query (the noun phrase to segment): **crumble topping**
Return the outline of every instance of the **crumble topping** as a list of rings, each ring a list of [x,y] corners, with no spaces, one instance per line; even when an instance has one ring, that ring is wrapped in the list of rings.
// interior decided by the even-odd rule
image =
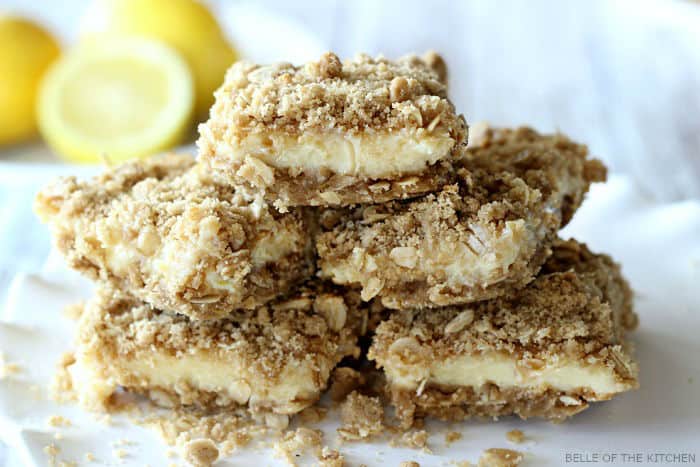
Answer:
[[[209,121],[200,127],[200,133],[212,132],[211,141],[224,141],[231,134],[278,131],[290,133],[339,129],[348,132],[364,131],[381,129],[422,128],[439,118],[442,124],[463,132],[465,127],[455,114],[453,106],[447,99],[445,60],[433,52],[422,58],[408,56],[392,61],[380,56],[375,58],[362,54],[343,62],[333,53],[326,53],[317,61],[298,66],[286,62],[263,66],[244,61],[237,62],[228,70],[223,84],[215,93],[216,100]]]

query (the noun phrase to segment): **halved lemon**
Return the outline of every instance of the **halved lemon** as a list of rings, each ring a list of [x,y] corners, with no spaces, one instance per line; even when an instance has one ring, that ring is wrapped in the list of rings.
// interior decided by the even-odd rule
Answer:
[[[65,55],[49,70],[41,85],[38,104],[39,128],[47,143],[58,153],[69,160],[77,162],[97,162],[106,157],[110,161],[119,162],[131,158],[147,156],[178,144],[186,134],[193,115],[194,87],[192,76],[184,60],[171,48],[158,42],[142,38],[124,38],[90,43],[76,49]]]
[[[238,54],[229,42],[213,14],[203,1],[195,0],[93,0],[81,21],[81,39],[85,41],[96,40],[107,37],[139,36],[159,40],[177,50],[188,63],[195,82],[195,111],[199,119],[206,119],[214,100],[213,93],[223,82],[225,71],[237,60]]]

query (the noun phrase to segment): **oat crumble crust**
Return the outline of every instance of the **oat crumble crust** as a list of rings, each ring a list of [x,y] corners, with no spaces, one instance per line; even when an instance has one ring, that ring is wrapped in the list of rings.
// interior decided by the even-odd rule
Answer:
[[[467,150],[458,166],[458,183],[445,186],[441,191],[408,201],[396,201],[380,205],[365,205],[350,209],[327,209],[320,215],[321,232],[317,238],[319,275],[337,283],[361,286],[364,300],[379,297],[385,306],[397,309],[444,306],[494,298],[524,286],[534,279],[539,269],[549,255],[558,230],[566,224],[580,204],[591,183],[605,180],[605,168],[600,161],[587,158],[587,149],[560,134],[542,135],[529,128],[515,129],[483,129],[476,143]],[[447,269],[464,271],[458,278],[449,279]],[[460,263],[454,263],[456,254],[462,250],[466,253]],[[487,272],[468,273],[488,267]]]
[[[236,308],[253,308],[283,294],[313,274],[313,246],[314,216],[304,209],[282,215],[267,206],[259,195],[242,188],[225,187],[212,181],[189,155],[168,154],[121,165],[88,181],[80,181],[73,177],[62,178],[42,190],[36,198],[35,209],[42,220],[48,223],[57,247],[65,255],[68,265],[92,279],[107,282],[158,308],[181,313],[195,319],[223,317]],[[255,247],[285,235],[290,245],[281,258],[256,259]]]
[[[442,160],[449,162],[467,141],[467,126],[463,116],[457,114],[447,95],[445,61],[432,51],[422,57],[408,56],[392,61],[380,56],[375,58],[362,54],[343,62],[330,51],[319,59],[300,66],[284,63],[263,66],[243,61],[235,63],[228,71],[224,83],[215,93],[216,99],[207,122],[199,126],[200,137],[197,143],[203,163],[209,166],[225,180],[234,184],[248,184],[266,191],[266,198],[281,209],[296,205],[346,205],[363,202],[379,202],[408,197],[434,190],[449,181],[451,176],[450,164],[440,163],[427,167],[420,173],[397,173],[378,179],[365,178],[320,171],[304,173],[298,168],[283,169],[270,166],[253,155],[243,157],[233,156],[233,150],[249,135],[328,133],[361,134],[398,133],[404,131],[415,131],[419,136],[439,132],[447,133],[453,141],[452,149],[445,154]]]
[[[86,304],[79,323],[76,341],[76,359],[87,356],[97,364],[99,381],[110,381],[130,392],[146,394],[157,404],[169,407],[191,406],[204,409],[237,408],[240,403],[223,391],[208,390],[194,386],[190,381],[183,381],[171,387],[163,387],[151,383],[146,375],[135,375],[126,365],[131,361],[150,362],[154,353],[175,356],[201,355],[205,358],[238,364],[247,369],[246,383],[250,388],[248,410],[254,414],[287,416],[313,404],[327,385],[330,374],[336,364],[345,356],[358,356],[357,338],[366,331],[367,308],[353,292],[343,292],[329,284],[309,283],[289,297],[278,299],[255,310],[241,310],[227,318],[219,320],[191,320],[184,316],[163,312],[108,287],[99,288],[94,299]],[[266,392],[282,383],[280,379],[288,371],[293,371],[302,366],[310,368],[315,393],[305,398],[298,394],[289,400],[265,400]],[[104,408],[98,404],[94,409]]]
[[[637,317],[632,308],[632,293],[619,268],[607,255],[592,253],[583,243],[559,240],[554,245],[552,255],[544,265],[537,279],[526,287],[500,298],[465,306],[395,311],[377,329],[367,357],[382,367],[388,366],[395,359],[418,368],[459,355],[495,351],[517,356],[522,368],[536,368],[556,359],[565,358],[592,363],[601,363],[613,369],[618,380],[629,389],[637,388],[638,369],[624,336],[637,325]],[[428,415],[447,420],[460,420],[474,416],[487,417],[515,414],[523,418],[538,416],[559,421],[587,408],[589,402],[600,398],[584,389],[565,392],[550,389],[500,388],[490,383],[480,387],[442,387],[428,383],[418,391],[389,386],[390,396],[404,427],[411,426],[414,420]]]

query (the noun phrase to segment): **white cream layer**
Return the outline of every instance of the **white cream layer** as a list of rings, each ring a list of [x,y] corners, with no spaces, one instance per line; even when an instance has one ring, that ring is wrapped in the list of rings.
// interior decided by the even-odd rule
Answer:
[[[443,361],[436,361],[428,367],[404,364],[397,360],[383,363],[385,372],[393,385],[402,389],[415,390],[425,381],[429,384],[443,385],[453,387],[480,387],[487,383],[494,384],[503,389],[516,388],[544,389],[549,388],[562,391],[570,391],[578,389],[587,389],[602,398],[628,389],[628,385],[619,380],[613,369],[601,363],[591,364],[563,359],[556,362],[551,362],[538,369],[526,368],[518,364],[518,359],[495,352],[479,356],[465,355],[456,357]]]
[[[303,132],[298,135],[279,133],[251,134],[240,140],[231,155],[237,160],[243,160],[248,156],[254,157],[276,168],[313,172],[326,169],[336,174],[374,178],[380,178],[420,172],[428,166],[448,157],[455,142],[446,130],[436,130],[429,132],[423,129],[388,132],[363,133],[358,135],[349,135],[343,132]]]
[[[268,409],[281,414],[293,414],[302,409],[319,396],[320,388],[315,384],[318,378],[313,365],[298,361],[288,363],[274,382],[267,380],[263,375],[251,372],[249,362],[232,359],[224,360],[201,353],[184,355],[177,357],[159,352],[150,352],[134,358],[102,363],[91,354],[77,354],[77,361],[70,369],[74,385],[78,389],[81,403],[89,407],[98,407],[104,404],[119,386],[143,390],[161,388],[172,390],[185,387],[218,394],[224,399],[229,399],[239,404]],[[327,377],[330,372],[330,367],[321,369]],[[138,382],[134,384],[123,384],[134,381]]]

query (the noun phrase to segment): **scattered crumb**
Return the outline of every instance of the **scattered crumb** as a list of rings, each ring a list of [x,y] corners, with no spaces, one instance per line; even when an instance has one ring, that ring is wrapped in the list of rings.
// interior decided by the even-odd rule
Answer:
[[[0,381],[8,378],[21,372],[22,370],[21,366],[15,363],[8,362],[6,357],[4,353],[0,351]]]
[[[96,460],[96,458],[92,452],[89,452],[85,453],[84,457],[87,462],[92,462]]]
[[[53,438],[57,440],[61,440],[65,437],[64,436],[62,433],[58,432],[54,434]]]
[[[341,438],[347,441],[354,441],[368,438],[382,432],[384,427],[383,422],[383,407],[379,399],[380,398],[365,396],[353,390],[341,405],[341,416],[342,426],[337,430]]]
[[[414,461],[402,461],[399,465],[399,467],[420,467],[420,465],[418,462]]]
[[[68,368],[75,363],[75,358],[73,354],[69,352],[62,355],[57,365],[57,371],[49,387],[49,393],[52,399],[61,403],[69,402],[77,400],[77,395],[73,388],[72,379]]]
[[[523,459],[523,456],[521,452],[513,450],[500,448],[491,448],[485,450],[479,460],[478,467],[515,467],[519,466]]]
[[[44,453],[47,457],[47,463],[50,467],[56,465],[56,458],[60,452],[60,448],[56,444],[52,443],[43,448]]]
[[[226,456],[249,444],[252,439],[263,435],[269,432],[269,428],[257,423],[247,414],[243,410],[239,411],[225,410],[220,412],[208,413],[193,409],[177,409],[164,413],[149,414],[133,420],[137,424],[155,429],[169,446],[177,446],[182,449],[189,441],[202,438],[210,439],[217,445],[221,456]]]
[[[349,367],[338,367],[333,371],[328,392],[332,401],[337,403],[343,401],[352,392],[357,389],[365,383],[365,379],[362,373]]]
[[[280,440],[274,443],[274,449],[278,457],[285,459],[291,465],[296,465],[294,458],[300,456],[304,451],[313,450],[319,459],[322,455],[322,451],[321,446],[323,438],[323,432],[319,430],[301,427],[293,431],[287,431]]]
[[[128,456],[128,453],[123,449],[114,449],[113,452],[113,456],[119,458],[119,459],[123,459]]]
[[[59,415],[51,415],[47,420],[47,424],[52,427],[69,427],[72,425],[69,419]]]
[[[407,447],[413,449],[421,449],[429,453],[431,452],[428,446],[429,433],[424,430],[417,430],[415,431],[408,431],[403,433],[399,436],[394,438],[390,441],[390,445],[394,447],[398,446],[403,447]]]
[[[471,467],[474,465],[470,462],[465,460],[466,461],[459,461],[455,463],[455,466],[458,467]]]
[[[319,459],[319,467],[343,467],[345,464],[344,460],[344,456],[340,454],[338,450],[328,448],[327,446],[324,446],[321,452]]]
[[[185,447],[184,458],[192,465],[196,467],[210,467],[219,457],[219,451],[214,442],[210,439],[196,439],[187,443]]]
[[[77,462],[73,461],[61,461],[58,463],[58,467],[77,467]]]
[[[170,458],[174,458],[177,457],[177,453],[173,450],[170,449],[166,451],[166,457]]]
[[[317,406],[312,406],[305,409],[297,415],[298,420],[304,425],[311,424],[315,424],[320,422],[325,419],[328,411],[326,408]]]
[[[463,435],[459,432],[454,431],[450,431],[445,434],[445,441],[448,446],[452,443],[462,439]]]
[[[515,429],[517,430],[512,430],[506,433],[506,436],[507,440],[513,443],[519,444],[524,442],[525,441],[525,437],[524,433],[520,430]]]

